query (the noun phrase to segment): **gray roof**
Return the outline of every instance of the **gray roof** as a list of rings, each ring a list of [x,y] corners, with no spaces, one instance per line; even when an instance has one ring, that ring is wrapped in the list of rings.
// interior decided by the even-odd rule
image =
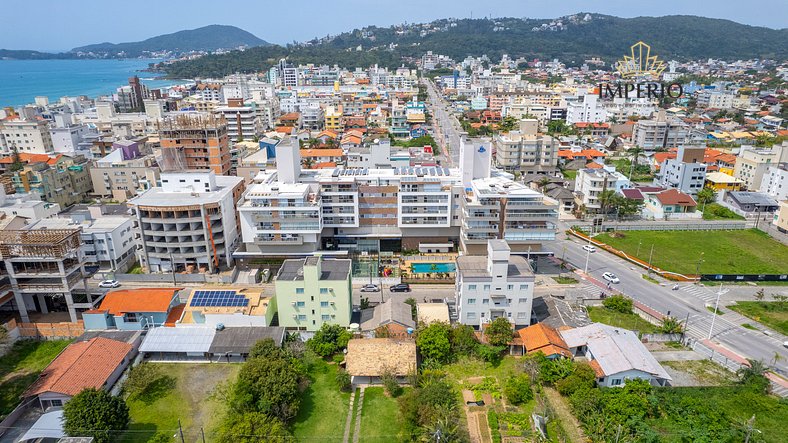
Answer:
[[[489,278],[491,277],[487,270],[487,256],[461,256],[457,258],[457,271],[461,274],[463,279],[470,278]],[[527,258],[519,255],[511,255],[509,259],[508,272],[508,278],[513,278],[534,279],[534,274],[527,260]]]
[[[368,331],[373,330],[382,325],[386,325],[392,323],[397,323],[406,327],[415,328],[415,322],[412,318],[411,306],[398,299],[390,298],[389,300],[376,306],[372,309],[362,311],[362,320],[361,327],[362,331]],[[367,311],[372,311],[369,317]]]
[[[767,195],[763,193],[738,191],[729,192],[730,197],[734,199],[741,204],[752,204],[758,206],[779,206],[778,202]]]
[[[286,330],[282,327],[228,327],[215,333],[208,352],[215,354],[233,353],[236,354],[248,354],[252,346],[260,340],[268,339],[272,339],[278,346],[282,346]]]
[[[214,328],[208,327],[160,327],[149,330],[140,348],[140,352],[147,353],[147,352],[202,353],[208,352],[216,332]]]
[[[104,331],[86,331],[81,335],[75,339],[75,342],[87,341],[97,337],[101,337],[127,343],[133,343],[141,331],[131,331],[109,330]]]
[[[351,269],[351,260],[347,259],[324,259],[320,258],[320,264],[321,274],[320,281],[338,281],[347,280]],[[305,259],[292,259],[284,261],[277,275],[277,280],[290,281],[303,281],[303,269],[305,264],[314,266],[318,262],[318,257],[308,257]]]

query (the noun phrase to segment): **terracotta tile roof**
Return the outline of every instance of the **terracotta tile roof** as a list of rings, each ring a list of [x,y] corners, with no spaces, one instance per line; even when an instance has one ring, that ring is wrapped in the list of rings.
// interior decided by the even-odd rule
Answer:
[[[279,133],[288,134],[288,135],[291,134],[294,128],[290,126],[279,126],[275,128],[275,132]]]
[[[165,321],[164,326],[169,327],[174,327],[177,321],[179,321],[187,304],[183,303],[173,307],[170,311]]]
[[[40,163],[45,162],[49,164],[55,164],[62,156],[62,154],[52,157],[46,154],[38,154],[24,153],[20,152],[19,157],[20,161],[24,163]],[[0,163],[9,164],[13,162],[13,157],[11,156],[0,159]]]
[[[546,356],[555,355],[562,355],[566,357],[571,357],[571,354],[565,342],[555,330],[542,323],[538,323],[516,331],[525,347],[527,353],[543,352]]]
[[[298,120],[300,117],[300,113],[296,112],[291,112],[280,116],[280,121],[293,120]]]
[[[140,289],[118,290],[107,293],[98,309],[99,311],[108,312],[114,316],[123,315],[124,313],[137,312],[167,312],[174,295],[183,288],[142,288]]]
[[[696,206],[698,205],[693,198],[689,195],[681,192],[676,189],[670,189],[660,192],[655,195],[662,205]]]
[[[30,397],[47,392],[54,392],[66,395],[73,396],[87,388],[102,388],[112,374],[132,350],[131,344],[102,337],[97,337],[90,340],[71,344],[52,361],[44,370],[39,377],[24,393],[23,397]]]
[[[336,168],[337,166],[336,162],[319,162],[319,163],[314,164],[312,169],[329,169]]]
[[[654,159],[656,164],[662,164],[665,160],[669,159],[673,159],[677,158],[677,153],[673,152],[658,152],[654,154]]]
[[[586,166],[586,168],[591,169],[601,169],[605,167],[601,164],[596,162],[589,162]]]
[[[343,150],[340,148],[333,149],[301,149],[300,152],[302,157],[341,157],[343,154]]]
[[[602,123],[582,122],[578,122],[573,125],[577,128],[585,128],[589,127],[596,128],[608,128],[610,127],[609,123]]]
[[[604,371],[603,370],[599,364],[597,360],[592,360],[588,362],[588,363],[595,372],[598,378],[599,377],[604,377],[605,375]]]
[[[335,131],[329,130],[324,130],[320,132],[316,138],[326,137],[334,139],[336,139],[338,135]]]
[[[598,157],[606,157],[606,154],[598,150],[594,149],[584,149],[580,151],[575,151],[564,149],[566,150],[559,150],[558,157],[563,158],[571,159],[583,157],[583,158]]]

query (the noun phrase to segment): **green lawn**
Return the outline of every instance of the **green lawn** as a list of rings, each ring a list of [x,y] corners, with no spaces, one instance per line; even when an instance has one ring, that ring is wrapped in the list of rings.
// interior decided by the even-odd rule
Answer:
[[[587,307],[589,317],[592,321],[631,330],[635,330],[641,333],[648,333],[655,332],[657,328],[655,326],[633,313],[625,314],[610,310],[604,307],[599,306],[597,307]]]
[[[341,392],[337,386],[336,381],[337,366],[319,360],[310,367],[309,374],[311,382],[303,396],[298,414],[295,419],[292,429],[295,439],[308,441],[320,435],[320,442],[342,442],[349,405],[350,393]]]
[[[575,170],[562,170],[562,175],[563,173],[564,178],[571,180],[575,180],[577,175],[577,171]]]
[[[628,177],[630,176],[630,171],[632,171],[631,180],[635,182],[650,181],[654,178],[654,176],[649,166],[640,164],[635,166],[633,171],[632,169],[631,158],[625,158],[621,159],[617,159],[606,162],[607,164],[611,164],[615,166],[617,171]]]
[[[572,277],[569,277],[559,276],[557,277],[552,277],[555,282],[559,284],[574,284],[578,283],[578,280]]]
[[[397,441],[400,428],[399,410],[397,400],[385,394],[384,388],[380,387],[371,387],[365,389],[364,396],[364,403],[362,407],[360,435],[359,441],[363,443]]]
[[[218,425],[226,410],[222,400],[210,397],[214,389],[220,383],[235,377],[240,369],[241,364],[217,364],[187,363],[165,364],[150,363],[160,368],[160,376],[143,394],[127,399],[131,420],[129,431],[124,434],[122,442],[145,442],[159,431],[173,436],[178,430],[178,419],[180,419],[186,441],[197,441],[200,436],[200,427],[204,429],[207,439],[213,436],[214,427]]]
[[[67,340],[45,341],[21,340],[16,342],[8,352],[0,358],[0,418],[6,417],[20,402],[20,396],[28,386],[36,380],[41,372],[71,341]]]
[[[743,441],[743,434],[737,438],[728,437],[730,430],[742,430],[746,421],[755,415],[754,428],[758,430],[750,441],[773,443],[785,442],[785,425],[788,421],[788,404],[777,397],[758,394],[739,386],[688,388],[680,387],[660,388],[656,389],[657,403],[662,413],[658,418],[648,418],[645,423],[660,435],[659,441],[672,442],[705,441]],[[725,418],[723,427],[716,427],[710,425],[713,421],[697,414],[693,420],[688,419],[691,410],[705,412],[709,418],[716,418],[717,414],[722,414]]]
[[[679,371],[691,374],[700,384],[712,386],[728,386],[733,384],[735,380],[735,375],[731,372],[717,364],[708,360],[691,360],[689,361],[666,361],[661,363],[664,365]]]
[[[788,302],[774,302],[752,301],[740,301],[735,304],[727,307],[740,313],[787,336],[788,334]]]
[[[703,220],[744,220],[745,218],[739,215],[727,208],[717,203],[711,203],[704,206],[703,209]]]
[[[700,259],[700,273],[705,274],[717,273],[764,274],[782,274],[788,272],[788,247],[772,239],[766,234],[755,229],[730,231],[632,231],[618,232],[623,237],[612,237],[608,234],[601,234],[595,238],[629,254],[638,256],[641,260],[648,261],[652,246],[653,250],[652,264],[657,267],[682,274],[696,274]]]

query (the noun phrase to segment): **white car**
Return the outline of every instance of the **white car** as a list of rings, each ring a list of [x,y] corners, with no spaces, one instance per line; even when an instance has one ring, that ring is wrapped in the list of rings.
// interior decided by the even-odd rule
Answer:
[[[582,249],[589,252],[590,253],[596,252],[596,248],[592,245],[587,244],[583,246]]]
[[[367,284],[363,286],[362,286],[360,290],[362,292],[380,292],[380,288],[377,285],[373,284]]]
[[[620,282],[619,278],[614,274],[610,272],[606,272],[603,274],[603,278],[608,281],[612,283],[616,283],[616,284]]]
[[[114,280],[105,280],[101,282],[97,285],[101,288],[117,288],[121,286],[121,285],[118,281]]]

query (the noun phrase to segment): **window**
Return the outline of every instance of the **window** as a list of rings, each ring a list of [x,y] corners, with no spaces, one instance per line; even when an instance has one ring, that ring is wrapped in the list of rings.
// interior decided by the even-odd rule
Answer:
[[[468,285],[468,290],[474,290],[474,292],[477,288],[477,285]]]
[[[523,319],[527,318],[526,316],[526,312],[518,312],[517,317],[519,319]]]
[[[512,318],[512,313],[510,312],[508,312],[507,315],[508,318]]]
[[[514,285],[510,284],[508,285],[507,286],[507,290],[511,291],[512,290],[514,289]]]
[[[322,309],[323,308],[328,308],[329,306],[329,302],[325,301],[321,301],[320,305]]]
[[[328,294],[329,292],[329,288],[320,288],[320,294]]]
[[[527,299],[525,298],[519,298],[518,301],[518,303],[526,303],[527,301]]]
[[[466,315],[466,319],[470,320],[472,319],[476,319],[476,313],[474,312],[468,312]]]
[[[489,299],[482,299],[482,304],[484,305],[488,305],[489,303]]]
[[[527,284],[523,284],[521,285],[520,286],[520,290],[526,290],[528,289],[528,285]]]
[[[323,314],[325,315],[321,315],[321,320],[324,321],[329,321],[331,317],[329,316],[331,315],[327,315]]]
[[[139,321],[137,317],[136,313],[127,313],[124,318],[124,321],[127,322],[131,323],[135,323]]]
[[[298,294],[304,294],[304,288],[296,288],[296,289],[295,293]]]
[[[621,385],[622,381],[621,379],[612,379],[611,382],[611,386],[616,386]]]
[[[300,308],[305,307],[305,302],[303,301],[297,301],[296,303],[296,307]]]
[[[63,405],[63,401],[60,399],[52,399],[54,400],[50,400],[50,403],[51,407],[62,407]]]
[[[307,316],[305,315],[298,315],[297,320],[300,321],[305,321],[307,320]]]
[[[485,291],[489,291],[490,289],[490,285],[484,285],[483,290]]]
[[[469,298],[468,300],[468,304],[474,304],[476,303],[476,299],[474,298]]]

